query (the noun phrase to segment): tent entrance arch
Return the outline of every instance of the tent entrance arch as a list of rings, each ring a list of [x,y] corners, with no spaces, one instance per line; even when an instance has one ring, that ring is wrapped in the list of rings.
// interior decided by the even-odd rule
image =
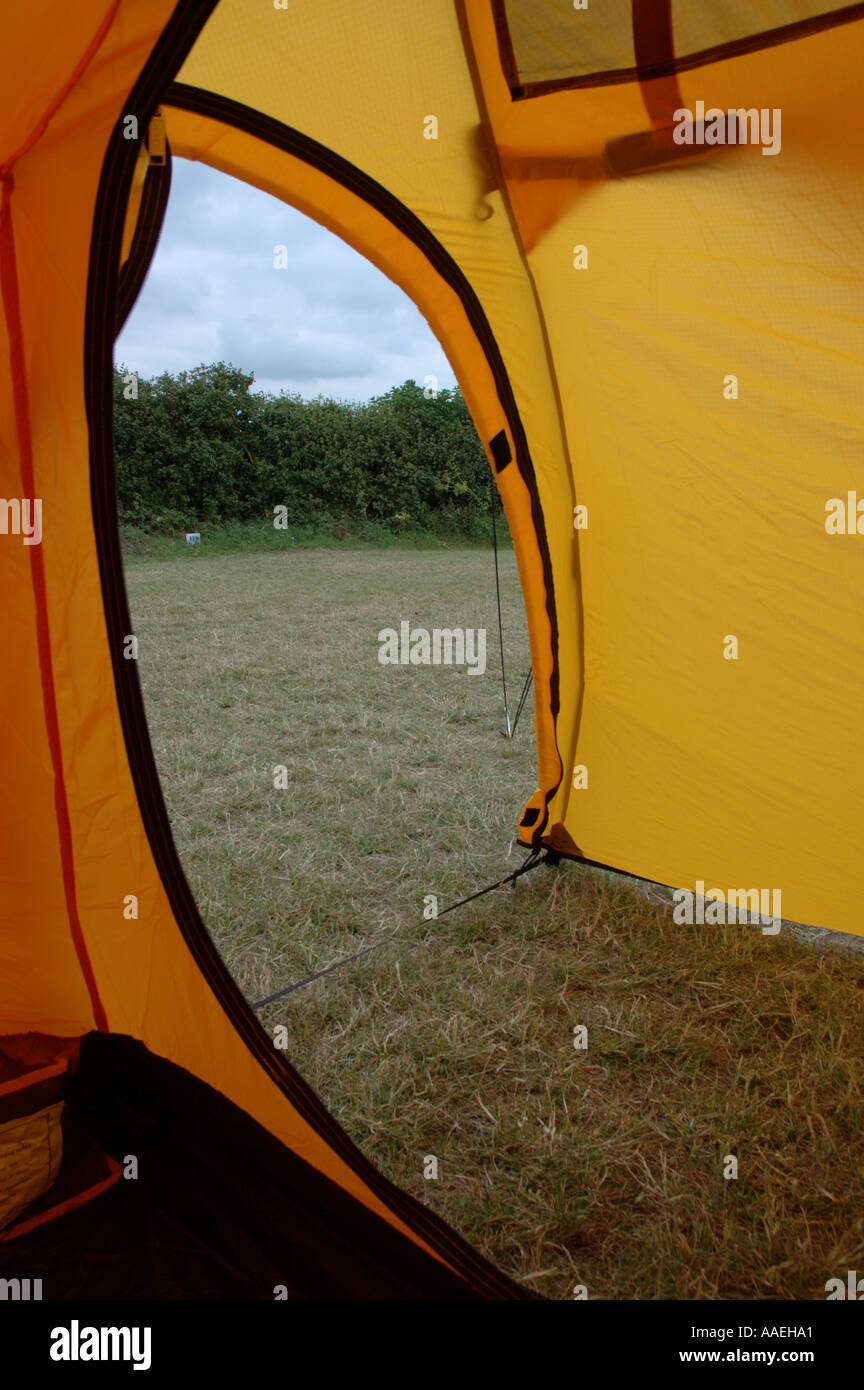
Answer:
[[[265,143],[258,128],[253,138],[261,151],[262,169],[246,151],[244,168],[254,165],[257,185],[307,213],[314,213],[374,261],[382,261],[381,225],[385,217],[389,225],[387,268],[391,269],[408,250],[418,261],[433,262],[440,285],[424,290],[423,311],[436,314],[451,332],[458,327],[461,353],[470,355],[470,369],[497,398],[492,408],[493,423],[501,425],[487,445],[494,473],[500,476],[512,461],[511,495],[537,515],[537,499],[522,427],[497,348],[476,298],[450,258],[395,201],[318,146],[293,132],[280,130],[277,145],[269,128]],[[131,700],[128,676],[138,673],[118,660],[115,667],[131,765],[139,790],[139,804],[152,849],[186,941],[249,1046],[273,1069],[272,1039],[252,1031],[245,1001],[238,1007],[236,986],[225,978],[226,970],[199,915],[174,848],[137,683]],[[152,165],[130,210],[138,209],[137,223],[128,217],[124,236],[130,252],[119,273],[121,317],[129,312],[154,250],[167,201],[172,156],[192,158],[192,141],[203,140],[209,166],[236,177],[231,156],[214,152],[213,116],[202,117],[198,95],[175,85],[155,120],[165,121],[169,135],[165,164]],[[93,492],[104,545],[106,611],[118,634],[133,630],[128,608],[120,609],[122,563],[115,549],[113,453],[93,457]],[[545,616],[554,626],[554,611],[544,589],[549,574],[548,559],[535,544],[524,559],[533,572]],[[275,182],[269,163],[275,156],[277,168],[313,176],[328,216],[298,187]],[[255,113],[219,110],[222,138],[246,131]],[[345,218],[355,214],[361,203],[368,214],[367,244],[340,219],[339,190],[345,196]],[[316,1126],[326,1120],[327,1135],[347,1139],[307,1087],[310,1119]],[[90,299],[97,305],[111,300],[111,286],[100,286]],[[530,814],[524,820],[534,840],[545,819]],[[103,418],[104,406],[95,397],[90,405],[93,419]],[[289,1067],[291,1099],[296,1103],[298,1078]],[[353,1165],[358,1156],[346,1141],[339,1147]],[[111,264],[99,254],[100,238],[97,226],[95,264]],[[106,207],[111,205],[110,184],[102,187]],[[282,1054],[275,1054],[276,1069],[281,1072]],[[531,804],[546,801],[538,792]]]
[[[533,466],[508,376],[483,308],[458,265],[422,223],[382,187],[310,138],[235,103],[174,83],[158,119],[167,123],[171,148],[178,157],[196,159],[273,194],[329,228],[408,292],[446,349],[487,453],[511,531],[529,622],[533,670],[539,689],[536,718],[539,787],[518,817],[523,843],[536,847],[548,823],[548,805],[561,780],[561,761],[556,742],[559,634],[548,548]],[[156,242],[167,195],[167,180],[159,167],[149,170],[141,197],[137,251],[127,231],[131,251],[121,273],[123,319],[132,301],[127,286],[140,286]],[[93,490],[105,548],[111,545],[112,526],[101,494],[113,495],[113,460],[104,448],[93,459]],[[107,610],[119,593],[114,566],[105,590]],[[117,629],[129,630],[128,613],[111,614]],[[93,398],[94,419],[104,413],[103,400]],[[124,667],[115,664],[118,689],[122,689]],[[104,196],[112,198],[118,170]],[[97,264],[111,264],[107,253]]]

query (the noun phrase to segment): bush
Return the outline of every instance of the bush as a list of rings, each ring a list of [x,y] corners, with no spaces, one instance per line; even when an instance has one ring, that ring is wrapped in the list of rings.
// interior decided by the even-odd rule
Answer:
[[[287,508],[287,526],[329,530],[337,541],[369,531],[397,535],[431,533],[476,538],[490,536],[488,463],[460,391],[442,390],[430,398],[411,380],[364,404],[252,392],[254,377],[222,362],[178,374],[138,380],[137,397],[129,399],[127,367],[114,368],[114,410],[119,512],[125,535],[162,534],[269,519],[278,505]]]

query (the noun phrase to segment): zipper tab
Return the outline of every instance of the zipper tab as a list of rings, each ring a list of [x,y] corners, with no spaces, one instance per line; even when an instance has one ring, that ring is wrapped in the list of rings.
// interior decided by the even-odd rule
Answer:
[[[166,162],[167,152],[166,121],[162,108],[159,107],[149,123],[147,138],[147,149],[151,165],[163,166]]]

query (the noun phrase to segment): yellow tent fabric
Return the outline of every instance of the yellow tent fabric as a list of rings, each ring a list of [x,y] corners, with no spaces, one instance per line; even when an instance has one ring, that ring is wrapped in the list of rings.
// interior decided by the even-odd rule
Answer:
[[[152,214],[148,138],[157,109],[174,156],[202,160],[292,202],[361,250],[416,301],[447,350],[488,453],[515,542],[536,682],[537,787],[519,818],[520,840],[680,887],[782,889],[783,916],[861,934],[856,881],[861,820],[862,546],[857,507],[862,429],[862,274],[857,253],[864,210],[864,134],[857,93],[864,48],[864,6],[788,0],[706,7],[691,0],[571,7],[544,0],[339,0],[250,6],[241,0],[87,0],[68,8],[39,0],[6,16],[0,60],[0,262],[4,323],[0,338],[0,427],[5,528],[0,535],[0,719],[6,792],[0,808],[0,1035],[126,1035],[214,1089],[393,1231],[494,1297],[515,1292],[364,1162],[264,1036],[224,971],[199,919],[176,858],[146,734],[116,532],[108,382],[122,268],[140,262]],[[42,536],[30,545],[14,522],[27,498],[41,501]]]
[[[334,217],[335,195],[274,148],[253,155],[253,131],[238,106],[314,139],[382,186],[421,221],[469,279],[499,348],[526,436],[543,532],[531,515],[529,490],[508,488],[514,469],[498,475],[519,558],[537,678],[538,791],[522,821],[522,838],[683,888],[706,884],[780,888],[785,916],[860,933],[855,883],[862,796],[860,785],[861,555],[856,538],[826,532],[826,503],[854,491],[860,436],[861,284],[848,259],[861,215],[862,124],[854,103],[862,34],[860,6],[834,11],[794,0],[726,7],[720,17],[695,4],[673,4],[667,45],[683,67],[669,78],[658,5],[572,8],[540,3],[400,6],[383,31],[377,4],[353,4],[328,42],[312,4],[268,15],[266,56],[242,6],[222,0],[181,71],[168,126],[176,151],[247,178],[295,202],[354,242],[421,304],[455,361],[458,345],[428,305],[433,281],[403,246],[388,256],[359,216]],[[782,114],[778,153],[753,145],[713,147],[714,157],[615,177],[603,163],[607,146],[664,120],[670,79],[681,107]],[[460,360],[459,374],[484,440],[496,434],[494,389]],[[632,70],[636,44],[664,75],[641,83]],[[520,61],[516,100],[507,80],[507,47]],[[585,526],[574,532],[575,506],[586,508]],[[573,266],[584,245],[587,268]]]

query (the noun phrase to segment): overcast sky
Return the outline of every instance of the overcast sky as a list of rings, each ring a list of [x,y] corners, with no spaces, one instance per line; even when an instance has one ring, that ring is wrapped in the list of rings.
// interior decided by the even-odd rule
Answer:
[[[306,398],[322,395],[363,401],[411,378],[423,385],[426,375],[435,375],[441,388],[456,384],[448,362],[422,316],[403,292],[343,242],[300,213],[268,195],[199,164],[174,159],[169,203],[159,245],[144,287],[115,348],[115,360],[145,377],[222,360],[255,374],[255,389],[298,392]],[[288,269],[274,270],[274,246],[288,247]]]

